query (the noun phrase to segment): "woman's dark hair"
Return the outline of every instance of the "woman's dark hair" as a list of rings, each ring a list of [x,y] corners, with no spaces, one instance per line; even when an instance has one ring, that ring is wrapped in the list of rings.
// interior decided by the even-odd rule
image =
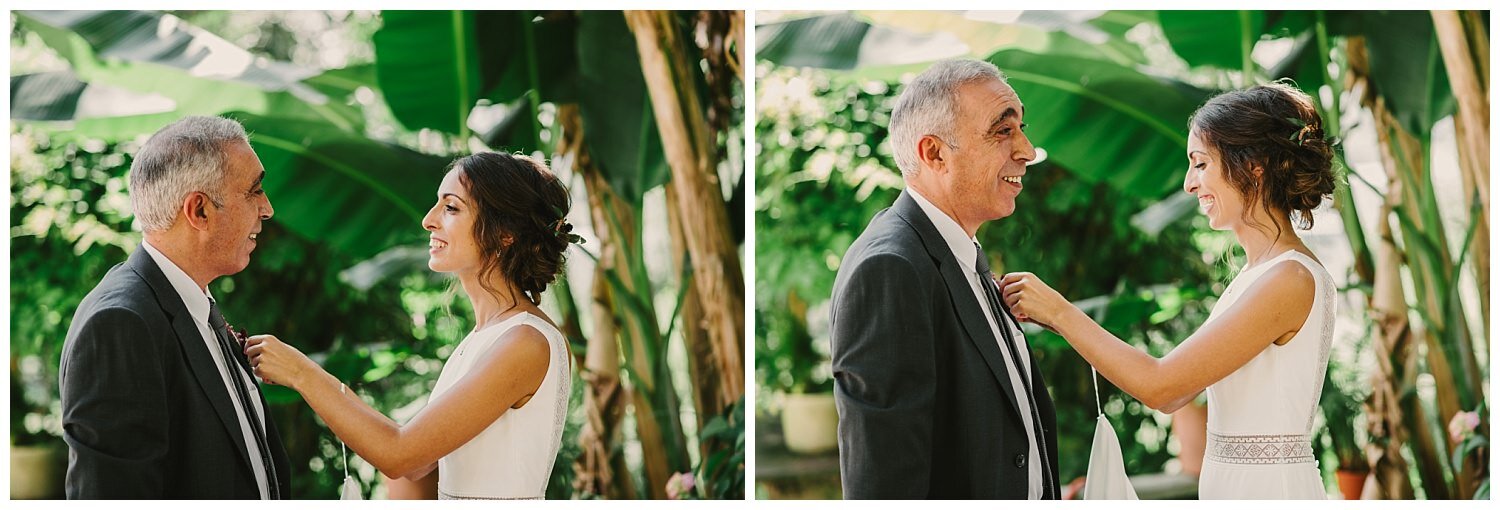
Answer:
[[[1311,98],[1299,89],[1279,82],[1224,93],[1213,97],[1193,114],[1189,124],[1203,136],[1203,140],[1220,154],[1227,181],[1246,198],[1245,219],[1250,222],[1248,208],[1258,204],[1269,214],[1288,214],[1297,227],[1308,229],[1313,225],[1312,210],[1334,191],[1335,177],[1331,168],[1333,153],[1331,142],[1325,138],[1322,120]],[[1259,176],[1254,173],[1257,168],[1263,170]],[[1282,234],[1276,225],[1277,235]]]
[[[572,227],[566,220],[570,207],[570,196],[558,178],[544,165],[525,156],[493,152],[482,152],[456,159],[449,167],[461,169],[459,177],[469,194],[476,202],[476,219],[473,232],[483,260],[480,271],[480,283],[487,291],[498,293],[488,285],[488,278],[495,270],[519,289],[532,304],[539,304],[542,294],[563,267]]]

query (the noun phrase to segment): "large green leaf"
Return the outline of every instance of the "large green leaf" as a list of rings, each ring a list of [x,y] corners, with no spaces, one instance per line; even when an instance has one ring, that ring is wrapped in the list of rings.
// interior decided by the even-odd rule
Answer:
[[[357,110],[301,81],[319,73],[315,70],[256,56],[227,41],[171,15],[137,11],[19,11],[16,17],[24,28],[36,32],[42,40],[70,62],[79,81],[165,97],[176,103],[176,115],[216,115],[230,110],[322,120],[352,131],[362,127],[362,117]]]
[[[830,14],[765,24],[757,27],[758,57],[786,66],[799,66],[848,71],[853,70],[858,78],[892,80],[906,73],[919,72],[930,62],[950,57],[987,55],[997,50],[1016,49],[1042,54],[1067,55],[1110,61],[1123,65],[1144,64],[1145,58],[1140,48],[1110,31],[1128,23],[1123,16],[1111,16],[1103,29],[1092,22],[1102,17],[1097,13],[1040,14],[1023,12],[1014,22],[996,23],[985,13],[862,11],[858,15],[847,13]]]
[[[1369,58],[1370,79],[1378,93],[1385,98],[1390,109],[1404,128],[1420,138],[1425,138],[1436,121],[1454,112],[1455,104],[1430,15],[1425,11],[1374,11],[1343,14],[1358,17],[1357,25],[1365,36]]]
[[[928,62],[942,58],[962,56],[970,49],[954,35],[943,32],[922,34],[868,23],[849,13],[837,13],[763,24],[756,27],[757,57],[786,66],[798,66],[840,70],[850,70],[863,67],[897,66]]]
[[[1210,66],[1234,70],[1244,69],[1249,49],[1241,45],[1248,44],[1253,46],[1265,29],[1266,18],[1264,11],[1159,11],[1158,16],[1160,25],[1174,52],[1191,66]]]
[[[244,124],[253,146],[266,169],[265,188],[276,210],[274,219],[302,236],[323,242],[357,258],[367,258],[399,243],[420,241],[424,236],[420,221],[436,199],[435,193],[448,160],[351,134],[325,123],[311,121],[237,113],[230,115]]]
[[[478,15],[480,60],[483,97],[495,103],[510,103],[535,87],[541,102],[574,102],[579,75],[577,58],[578,16],[565,12],[552,12],[533,14],[527,11],[480,11]],[[534,67],[536,77],[530,76]]]
[[[378,81],[394,116],[408,129],[417,130],[427,128],[452,134],[467,134],[466,121],[481,92],[481,82],[474,13],[469,11],[383,11],[382,26],[373,36]]]
[[[25,121],[71,121],[87,118],[106,118],[172,112],[176,104],[168,99],[157,95],[143,94],[105,85],[91,85],[78,80],[71,71],[56,71],[51,72],[11,76],[11,119]]]
[[[589,148],[612,188],[624,199],[638,206],[645,191],[666,183],[668,176],[661,144],[633,36],[621,13],[600,11],[580,13],[578,37],[578,66],[582,76],[578,99]]]
[[[1146,75],[1129,68],[1096,60],[1005,50],[990,56],[988,60],[1005,70],[1011,84],[1026,106],[1027,132],[1034,144],[1047,150],[1049,159],[1088,180],[1106,182],[1125,193],[1139,197],[1160,198],[1178,187],[1185,162],[1187,122],[1194,109],[1207,98],[1207,92],[1176,81]]]
[[[574,46],[576,20],[565,13],[531,14],[523,11],[383,11],[383,26],[374,37],[378,81],[396,118],[409,129],[429,128],[452,134],[494,132],[496,125],[470,126],[469,113],[483,100],[493,104],[518,104],[523,95],[535,89],[541,101],[561,102],[571,100],[577,76]],[[536,133],[534,125],[530,130],[507,131],[524,137],[502,140],[507,146],[517,142],[535,142],[523,136]],[[535,144],[522,149],[536,149]]]
[[[91,138],[110,140],[121,140],[133,138],[143,133],[150,133],[180,118],[175,102],[156,94],[141,94],[108,85],[90,84],[79,81],[71,71],[52,72],[15,76],[11,79],[11,116],[13,120],[29,123],[33,128],[57,137],[74,139]]]

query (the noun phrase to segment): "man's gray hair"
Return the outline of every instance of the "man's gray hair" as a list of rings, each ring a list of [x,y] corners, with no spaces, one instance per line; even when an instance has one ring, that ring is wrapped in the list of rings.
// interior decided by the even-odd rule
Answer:
[[[204,192],[217,206],[223,203],[219,193],[225,178],[228,160],[227,152],[234,142],[248,143],[248,136],[242,125],[233,120],[218,117],[190,116],[170,124],[152,135],[137,153],[130,169],[128,191],[135,216],[144,232],[166,231],[171,227],[186,195],[195,192]]]
[[[903,176],[909,179],[921,169],[916,147],[919,140],[925,135],[936,135],[948,144],[955,144],[953,127],[957,120],[958,88],[966,83],[990,79],[1006,82],[1006,78],[995,65],[986,61],[967,59],[950,59],[937,62],[921,73],[907,85],[897,100],[891,116],[889,127],[893,156]]]

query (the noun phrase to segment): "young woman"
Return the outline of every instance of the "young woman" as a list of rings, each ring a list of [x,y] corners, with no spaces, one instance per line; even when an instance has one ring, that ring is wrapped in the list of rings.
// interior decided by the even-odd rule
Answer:
[[[1190,164],[1183,190],[1195,195],[1212,228],[1232,231],[1249,261],[1226,289],[1203,326],[1160,360],[1119,340],[1029,272],[1007,274],[1000,282],[1004,299],[1018,319],[1039,324],[1063,336],[1102,375],[1150,407],[1170,413],[1207,389],[1209,410],[1208,442],[1198,490],[1202,499],[1321,499],[1326,497],[1309,439],[1326,368],[1335,317],[1335,285],[1328,273],[1292,229],[1312,226],[1311,211],[1333,190],[1332,151],[1324,137],[1321,120],[1309,96],[1282,83],[1219,94],[1193,114],[1187,154]]]
[[[438,188],[437,202],[422,221],[430,234],[430,269],[455,276],[475,311],[476,325],[446,362],[425,408],[403,426],[374,410],[300,351],[267,334],[249,338],[245,350],[259,378],[295,389],[346,445],[390,478],[436,483],[436,493],[442,499],[542,499],[560,443],[571,384],[569,353],[562,333],[538,306],[542,294],[561,269],[572,229],[565,219],[570,206],[568,192],[546,167],[525,157],[498,153],[480,153],[456,160]]]

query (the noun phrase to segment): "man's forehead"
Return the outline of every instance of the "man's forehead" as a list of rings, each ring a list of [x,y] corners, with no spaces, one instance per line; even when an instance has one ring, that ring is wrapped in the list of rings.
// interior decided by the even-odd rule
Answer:
[[[975,93],[977,97],[986,110],[992,110],[995,115],[1000,115],[1009,110],[1014,110],[1014,114],[1018,117],[1024,112],[1024,106],[1018,94],[1005,82],[998,80],[988,80],[972,83],[967,87],[970,92]]]

